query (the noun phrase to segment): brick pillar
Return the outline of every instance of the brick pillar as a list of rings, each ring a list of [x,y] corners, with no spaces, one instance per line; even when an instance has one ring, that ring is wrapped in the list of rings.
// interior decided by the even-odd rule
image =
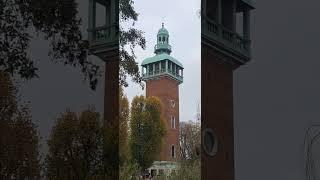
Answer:
[[[109,179],[119,179],[119,55],[114,57],[109,58],[105,62],[105,87],[104,110],[104,125],[106,133],[113,136],[113,141],[108,141],[108,149],[105,149],[105,164],[112,170],[107,170],[109,174],[108,175]]]
[[[235,67],[224,62],[225,57],[218,52],[208,48],[203,45],[202,48],[201,76],[202,82],[201,87],[202,91],[201,110],[201,126],[202,132],[207,128],[213,129],[218,141],[218,152],[213,156],[207,155],[202,146],[201,159],[202,166],[201,175],[201,179],[204,180],[212,179],[221,180],[234,180],[234,140],[233,117],[233,70]]]

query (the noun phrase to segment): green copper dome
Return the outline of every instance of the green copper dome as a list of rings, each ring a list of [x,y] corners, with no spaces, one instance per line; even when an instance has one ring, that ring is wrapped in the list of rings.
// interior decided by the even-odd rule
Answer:
[[[164,28],[164,24],[162,22],[162,27],[158,32],[158,36],[161,35],[165,35],[169,36],[169,31],[168,33],[167,29]]]
[[[157,37],[157,44],[156,44],[154,49],[155,54],[160,54],[165,53],[170,54],[171,52],[171,46],[169,44],[169,32],[164,28],[164,24],[162,22],[162,26],[161,28],[158,32]]]

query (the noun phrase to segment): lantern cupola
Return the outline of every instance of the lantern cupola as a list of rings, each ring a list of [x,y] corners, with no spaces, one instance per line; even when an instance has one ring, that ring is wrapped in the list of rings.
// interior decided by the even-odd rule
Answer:
[[[162,22],[162,28],[158,31],[157,38],[157,44],[155,46],[154,50],[155,54],[159,54],[164,53],[170,54],[171,52],[171,46],[169,44],[169,32],[164,28],[164,24]]]
[[[170,57],[171,51],[171,47],[169,44],[169,34],[168,29],[164,28],[164,24],[162,22],[162,26],[159,30],[157,34],[157,42],[154,48],[154,50],[155,56],[148,58],[145,59],[142,63],[142,76],[144,81],[146,81],[152,79],[158,78],[161,76],[166,76],[171,78],[177,81],[179,84],[183,82],[183,65],[176,59],[171,56]]]

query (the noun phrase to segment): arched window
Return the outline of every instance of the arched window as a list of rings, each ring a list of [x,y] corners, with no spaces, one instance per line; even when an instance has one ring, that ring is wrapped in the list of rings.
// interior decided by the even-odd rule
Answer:
[[[160,36],[158,41],[161,42],[161,38]]]
[[[162,37],[162,41],[165,42],[165,37]]]

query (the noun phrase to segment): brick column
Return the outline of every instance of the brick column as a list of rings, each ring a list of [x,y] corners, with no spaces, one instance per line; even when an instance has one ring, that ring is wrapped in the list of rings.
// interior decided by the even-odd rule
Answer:
[[[108,141],[108,139],[104,139],[107,144],[108,149],[105,149],[105,164],[108,166],[109,170],[107,171],[109,179],[119,179],[119,121],[119,56],[115,56],[117,57],[112,57],[105,61],[105,87],[104,110],[104,123],[105,133],[113,137],[112,141]]]

